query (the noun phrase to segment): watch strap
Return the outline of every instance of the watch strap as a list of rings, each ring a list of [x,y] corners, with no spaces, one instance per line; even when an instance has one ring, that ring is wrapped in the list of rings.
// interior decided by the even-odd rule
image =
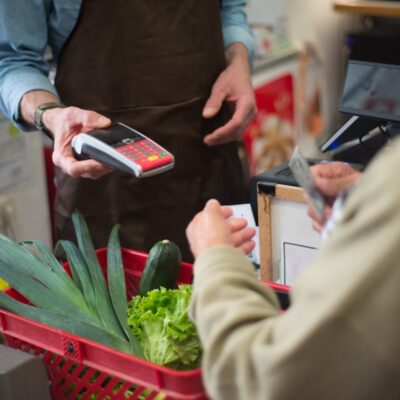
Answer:
[[[49,102],[41,104],[36,108],[36,109],[34,113],[34,123],[35,127],[39,130],[44,130],[44,128],[42,119],[44,111],[55,108],[65,108],[67,107],[63,104],[58,102]]]

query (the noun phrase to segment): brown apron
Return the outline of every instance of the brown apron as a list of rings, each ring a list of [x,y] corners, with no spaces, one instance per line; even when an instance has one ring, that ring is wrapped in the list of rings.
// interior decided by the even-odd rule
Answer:
[[[96,247],[106,246],[111,227],[118,222],[122,225],[120,238],[123,246],[147,252],[155,242],[166,238],[175,241],[182,250],[184,260],[192,260],[185,236],[186,225],[209,198],[216,198],[226,205],[247,201],[247,188],[237,150],[238,143],[209,147],[203,144],[203,136],[226,122],[230,115],[226,108],[213,120],[206,120],[201,117],[202,108],[218,75],[225,67],[224,51],[220,23],[219,0],[84,0],[76,26],[60,57],[55,85],[64,104],[96,111],[116,121],[121,121],[139,130],[159,143],[174,154],[176,166],[173,170],[154,177],[139,179],[124,173],[113,172],[97,180],[74,178],[57,171],[58,188],[55,209],[55,222],[56,238],[75,240],[70,215],[77,209],[85,216]]]

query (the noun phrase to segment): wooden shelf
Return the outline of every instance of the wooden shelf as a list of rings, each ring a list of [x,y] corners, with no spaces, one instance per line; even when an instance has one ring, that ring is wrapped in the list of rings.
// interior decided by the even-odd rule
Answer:
[[[333,1],[334,10],[339,11],[351,13],[356,13],[364,15],[374,16],[391,17],[400,17],[400,2],[390,1],[380,1],[358,0],[341,0],[337,1]]]

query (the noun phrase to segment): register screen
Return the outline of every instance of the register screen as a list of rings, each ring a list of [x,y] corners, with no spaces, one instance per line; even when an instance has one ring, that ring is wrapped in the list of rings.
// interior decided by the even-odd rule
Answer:
[[[349,61],[346,75],[341,104],[339,111],[356,115],[392,121],[400,121],[400,66],[394,65],[355,61]]]

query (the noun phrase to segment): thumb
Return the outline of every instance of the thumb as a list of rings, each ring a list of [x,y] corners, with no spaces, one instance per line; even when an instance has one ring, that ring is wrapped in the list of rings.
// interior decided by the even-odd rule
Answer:
[[[111,120],[108,118],[104,116],[100,115],[97,121],[99,127],[106,127],[110,125],[111,124]]]
[[[95,112],[90,111],[86,117],[86,124],[84,124],[88,127],[95,128],[103,128],[108,126],[111,124],[111,120],[108,118],[96,112]]]
[[[208,212],[215,212],[222,213],[222,211],[220,203],[215,199],[210,199],[206,204],[204,210]]]
[[[211,118],[215,116],[219,111],[221,108],[224,97],[221,91],[213,90],[204,107],[203,110],[202,114],[204,118]]]
[[[106,127],[110,125],[111,124],[111,120],[108,118],[102,115],[98,114],[97,116],[96,125],[99,127]]]

